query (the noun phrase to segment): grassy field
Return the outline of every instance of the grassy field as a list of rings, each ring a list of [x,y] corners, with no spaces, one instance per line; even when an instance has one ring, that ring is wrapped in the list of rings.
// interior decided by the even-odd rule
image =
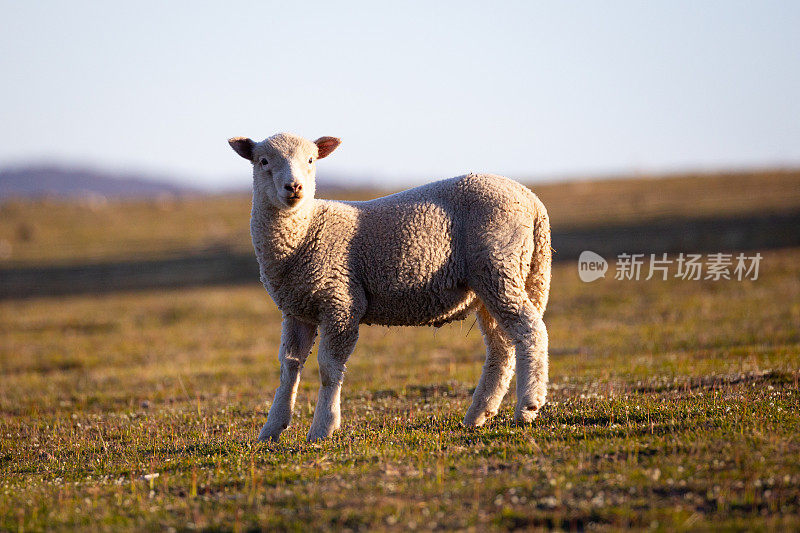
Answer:
[[[550,306],[545,318],[551,337],[551,390],[548,403],[532,428],[512,426],[513,394],[507,398],[497,419],[482,430],[459,426],[482,367],[483,343],[471,320],[439,329],[363,327],[360,343],[350,361],[343,394],[343,428],[330,441],[312,445],[305,442],[319,380],[313,356],[304,372],[294,424],[277,443],[254,444],[278,379],[279,314],[258,285],[0,302],[0,530],[239,530],[508,529],[521,528],[604,529],[799,529],[800,517],[800,249],[765,251],[758,281],[578,281],[575,263],[556,264]]]
[[[226,196],[171,198],[130,202],[88,200],[83,202],[67,202],[51,200],[0,202],[0,268],[15,265],[79,263],[136,258],[148,259],[212,248],[227,248],[237,252],[249,252],[251,248],[249,233],[250,197],[244,194]],[[800,211],[800,170],[788,170],[675,176],[668,177],[575,182],[531,185],[547,206],[555,232],[598,225],[627,224],[673,217],[707,217]],[[392,191],[368,190],[323,192],[321,197],[358,200],[377,197]]]

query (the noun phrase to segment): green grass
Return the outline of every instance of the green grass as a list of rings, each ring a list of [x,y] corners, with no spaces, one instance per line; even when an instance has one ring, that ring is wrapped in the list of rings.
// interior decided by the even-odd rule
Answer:
[[[765,252],[758,281],[579,281],[574,263],[556,265],[547,320],[551,341],[551,385],[549,401],[532,428],[512,425],[513,393],[494,422],[476,431],[460,425],[481,369],[483,343],[471,320],[439,329],[365,327],[348,368],[343,396],[343,428],[321,445],[305,443],[318,383],[315,357],[304,371],[294,423],[278,443],[254,444],[278,380],[279,315],[260,286],[229,287],[0,302],[0,530],[231,530],[544,528],[579,529],[798,529],[800,518],[800,249]]]

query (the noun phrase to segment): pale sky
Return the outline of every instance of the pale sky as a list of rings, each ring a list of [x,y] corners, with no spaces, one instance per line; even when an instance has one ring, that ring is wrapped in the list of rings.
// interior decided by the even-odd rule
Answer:
[[[260,140],[278,131],[291,131],[312,139],[326,134],[342,137],[342,147],[319,165],[319,173],[398,187],[477,170],[540,180],[614,173],[641,173],[693,169],[800,165],[800,2],[366,2],[1,2],[0,9],[0,166],[28,163],[88,165],[115,170],[152,172],[197,186],[232,187],[249,184],[249,166],[227,147],[227,137],[243,135]]]

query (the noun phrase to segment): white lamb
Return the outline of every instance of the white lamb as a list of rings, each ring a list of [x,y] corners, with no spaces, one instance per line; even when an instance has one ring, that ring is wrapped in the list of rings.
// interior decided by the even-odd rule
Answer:
[[[319,328],[321,339],[318,355],[321,385],[308,439],[313,441],[330,436],[340,425],[340,394],[346,363],[355,346],[361,324],[404,325],[441,325],[476,312],[487,350],[483,372],[463,423],[478,427],[497,413],[517,363],[516,422],[530,423],[546,400],[548,368],[547,333],[542,317],[547,303],[551,271],[550,224],[544,205],[529,189],[505,177],[482,174],[470,174],[437,182],[367,202],[345,202],[315,199],[315,161],[328,156],[341,142],[337,138],[323,137],[313,142],[284,132],[257,143],[247,138],[230,138],[231,148],[254,165],[251,233],[263,284],[283,314],[280,383],[259,440],[277,439],[290,422],[301,372]]]

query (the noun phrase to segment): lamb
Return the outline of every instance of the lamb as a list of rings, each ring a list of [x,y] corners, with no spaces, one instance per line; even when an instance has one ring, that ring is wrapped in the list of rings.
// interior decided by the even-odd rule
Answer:
[[[338,138],[322,137],[313,142],[292,134],[280,133],[259,142],[243,137],[229,139],[230,147],[253,164],[253,193],[251,234],[262,283],[283,314],[280,360],[280,383],[258,440],[276,440],[290,423],[302,369],[319,331],[321,335],[318,357],[321,387],[307,440],[325,439],[341,426],[340,397],[346,363],[358,339],[360,323],[399,326],[439,325],[462,319],[475,311],[486,347],[486,362],[463,424],[479,427],[497,413],[516,367],[517,379],[515,421],[530,424],[546,401],[548,370],[547,332],[542,318],[548,299],[551,270],[550,222],[544,205],[529,189],[505,177],[473,173],[428,184],[364,203],[315,199],[316,161],[326,157],[341,144]]]

